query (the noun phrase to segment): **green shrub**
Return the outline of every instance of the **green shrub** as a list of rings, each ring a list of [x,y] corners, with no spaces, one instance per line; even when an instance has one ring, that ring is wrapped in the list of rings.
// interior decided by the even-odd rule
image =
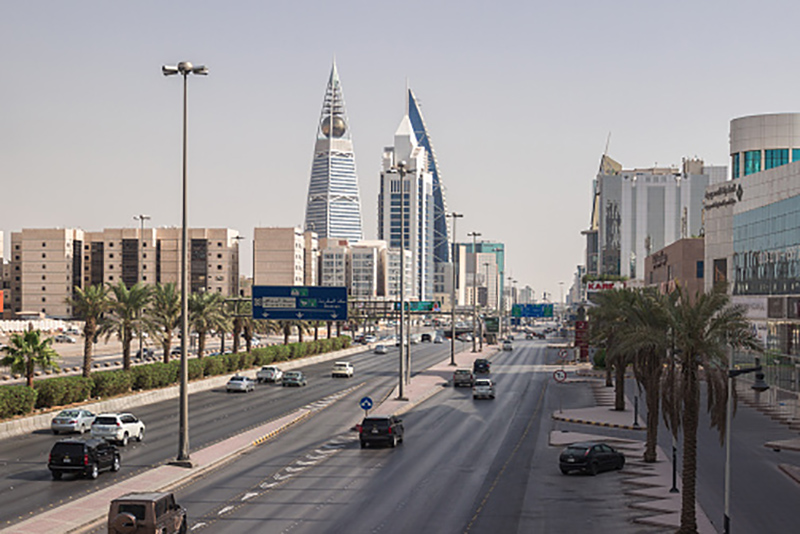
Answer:
[[[37,391],[26,386],[18,385],[9,385],[0,387],[0,418],[6,419],[18,415],[25,415],[31,413],[34,407],[36,401]]]
[[[303,343],[290,343],[288,346],[290,353],[289,359],[296,359],[304,357],[306,354],[306,345]]]
[[[275,353],[274,360],[275,362],[286,361],[290,358],[291,350],[288,345],[274,345]]]
[[[39,380],[34,383],[34,387],[37,392],[36,401],[36,408],[43,408],[64,405],[83,401],[91,397],[92,392],[93,382],[90,378],[85,378],[81,376],[68,376]]]
[[[204,377],[204,360],[192,359],[188,359],[188,378],[190,381],[199,379]],[[180,380],[180,361],[174,361],[169,363],[171,365],[176,364],[178,380]]]
[[[226,364],[221,355],[207,357],[202,359],[204,366],[204,376],[215,376],[223,374],[226,372]]]
[[[132,389],[133,381],[133,377],[131,373],[123,370],[115,370],[113,371],[106,371],[94,373],[91,376],[94,385],[92,391],[92,396],[101,398],[110,397],[126,393]]]
[[[263,347],[261,348],[255,348],[251,353],[253,357],[253,364],[256,366],[261,366],[266,365],[272,362],[273,352],[272,347]]]
[[[166,387],[179,382],[179,361],[177,366],[160,362],[155,362],[149,364],[137,366],[132,368],[133,380],[133,390],[146,390]]]

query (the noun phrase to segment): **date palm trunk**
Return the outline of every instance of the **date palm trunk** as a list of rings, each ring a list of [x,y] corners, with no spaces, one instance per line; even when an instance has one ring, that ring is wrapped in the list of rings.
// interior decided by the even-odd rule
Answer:
[[[626,366],[624,361],[616,361],[614,365],[615,375],[615,411],[625,411],[625,378]],[[621,356],[618,360],[622,360]]]
[[[93,358],[93,344],[97,326],[95,319],[87,319],[84,328],[84,346],[83,365],[82,376],[86,378],[90,376]]]
[[[696,509],[696,483],[697,461],[697,432],[699,420],[699,402],[698,371],[696,365],[692,365],[687,369],[683,370],[684,375],[683,379],[684,409],[682,414],[683,436],[682,503],[679,529],[677,534],[697,534]]]

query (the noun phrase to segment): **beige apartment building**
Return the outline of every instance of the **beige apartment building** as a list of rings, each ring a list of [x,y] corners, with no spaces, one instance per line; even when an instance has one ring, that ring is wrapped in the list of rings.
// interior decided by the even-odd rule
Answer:
[[[73,294],[73,287],[86,287],[102,283],[114,285],[121,280],[129,287],[141,280],[144,284],[166,283],[171,282],[179,284],[181,230],[177,228],[153,228],[142,231],[138,228],[125,228],[88,232],[78,229],[27,229],[12,233],[11,256],[9,280],[11,308],[15,314],[37,313],[56,318],[71,318],[72,310],[65,300]],[[188,230],[190,242],[190,291],[211,291],[230,296],[238,294],[239,270],[239,240],[237,231],[229,229],[214,229],[194,228]]]
[[[254,229],[253,254],[253,271],[254,275],[253,284],[260,286],[289,286],[312,285],[306,283],[307,276],[306,259],[313,260],[313,253],[306,255],[306,237],[301,227],[268,227]],[[310,247],[316,240],[316,233],[308,232]],[[317,278],[309,274],[309,280]],[[308,268],[314,270],[313,265]]]

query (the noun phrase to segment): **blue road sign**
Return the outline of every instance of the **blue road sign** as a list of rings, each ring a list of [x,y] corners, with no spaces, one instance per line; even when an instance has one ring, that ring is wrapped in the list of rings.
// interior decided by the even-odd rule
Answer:
[[[320,321],[346,321],[348,309],[347,287],[293,286],[253,286],[252,291],[252,310],[254,319]]]
[[[370,410],[373,406],[373,402],[371,398],[366,396],[361,399],[359,404],[362,409],[366,411]]]

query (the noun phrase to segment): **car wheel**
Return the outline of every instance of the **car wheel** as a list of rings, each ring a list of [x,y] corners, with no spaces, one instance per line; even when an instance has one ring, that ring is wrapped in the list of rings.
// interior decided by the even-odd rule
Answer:
[[[625,459],[623,456],[620,460],[620,461],[617,468],[618,470],[622,470],[625,464]]]
[[[597,475],[599,471],[599,467],[597,463],[598,462],[591,462],[588,469],[591,476],[593,476]]]
[[[396,435],[393,435],[393,437],[390,445],[391,445],[392,448],[395,448],[397,445],[397,439]]]
[[[129,436],[127,432],[123,435],[121,442],[122,447],[123,446],[127,446],[129,438]]]
[[[116,472],[120,470],[121,465],[119,456],[115,456],[111,467],[111,471]]]
[[[563,475],[565,475],[569,474],[569,470],[567,468],[561,467],[560,470]]]
[[[89,472],[87,475],[89,479],[97,479],[99,475],[99,469],[97,463],[93,463]]]
[[[61,480],[62,476],[63,473],[59,471],[52,471],[51,473],[53,480]]]
[[[361,441],[360,444],[361,448],[363,449],[367,448],[367,443],[365,441]]]
[[[52,430],[52,431],[54,435],[58,435],[59,433],[59,431],[57,430]]]
[[[136,438],[137,442],[142,442],[144,438],[144,428],[141,428]]]
[[[179,534],[186,534],[188,530],[187,520],[185,516],[182,520],[181,525],[179,529]]]

